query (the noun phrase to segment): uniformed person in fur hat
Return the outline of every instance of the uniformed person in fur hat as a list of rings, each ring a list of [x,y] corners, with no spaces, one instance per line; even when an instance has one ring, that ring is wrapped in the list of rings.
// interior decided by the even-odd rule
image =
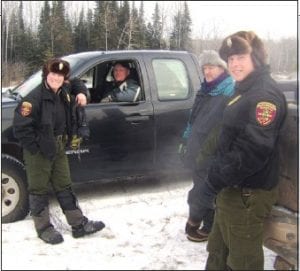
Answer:
[[[22,100],[15,110],[14,118],[13,122],[15,135],[23,148],[23,153],[28,183],[30,212],[33,219],[35,228],[40,239],[47,243],[56,244],[63,242],[63,237],[50,221],[49,209],[48,188],[49,184],[51,185],[62,210],[66,217],[67,221],[72,229],[72,234],[74,238],[80,237],[101,230],[104,226],[103,222],[88,220],[83,214],[77,203],[77,199],[72,189],[68,159],[65,153],[65,147],[77,132],[76,126],[72,120],[76,118],[74,108],[75,102],[70,95],[69,88],[64,85],[64,82],[69,79],[70,73],[70,66],[68,62],[59,58],[55,58],[46,62],[43,67],[42,80],[41,84],[25,97]]]
[[[211,206],[216,198],[216,211],[213,227],[208,239],[207,249],[209,254],[206,264],[206,270],[264,270],[263,239],[263,228],[264,220],[269,214],[273,205],[276,201],[279,170],[279,140],[286,114],[286,102],[285,97],[277,84],[270,76],[270,71],[267,61],[267,53],[262,41],[253,31],[239,31],[225,38],[222,43],[219,53],[222,59],[227,62],[229,72],[236,81],[235,93],[228,103],[224,111],[216,156],[209,168],[207,179],[199,196],[204,206]]]

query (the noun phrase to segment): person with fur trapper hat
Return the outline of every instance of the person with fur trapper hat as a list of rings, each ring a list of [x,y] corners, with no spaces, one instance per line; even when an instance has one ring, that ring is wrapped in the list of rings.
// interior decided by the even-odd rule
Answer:
[[[72,234],[75,239],[84,235],[94,233],[104,228],[104,223],[100,221],[93,221],[84,216],[78,205],[77,199],[72,189],[72,185],[68,160],[65,150],[66,145],[71,142],[73,146],[73,137],[77,134],[77,127],[74,107],[75,101],[70,94],[70,87],[63,83],[70,78],[70,66],[68,62],[59,58],[54,58],[46,62],[43,67],[41,84],[21,100],[15,111],[13,123],[15,136],[19,141],[23,149],[23,155],[27,177],[29,194],[29,205],[31,214],[38,237],[48,244],[57,244],[63,242],[63,238],[60,232],[56,230],[50,220],[48,190],[51,185],[62,210],[66,217],[67,221],[72,229]]]
[[[189,216],[185,228],[185,230],[188,240],[198,242],[206,241],[211,230],[213,222],[214,212],[214,208],[201,209],[202,205],[199,206],[199,191],[201,184],[207,178],[207,170],[215,154],[216,144],[221,120],[223,115],[223,111],[229,99],[233,94],[234,90],[234,83],[232,77],[228,74],[226,62],[220,58],[219,54],[213,50],[206,50],[200,56],[199,61],[204,79],[198,92],[195,99],[187,126],[183,134],[183,142],[180,148],[183,158],[185,166],[192,169],[193,186],[188,194]],[[198,229],[202,223],[202,228]]]
[[[276,201],[279,170],[279,140],[286,114],[286,102],[285,97],[277,84],[271,77],[265,47],[260,38],[253,31],[239,31],[225,38],[219,50],[220,57],[227,62],[229,72],[236,82],[235,93],[227,104],[224,113],[215,157],[209,167],[207,178],[202,187],[199,195],[203,209],[216,204],[216,211],[212,230],[209,236],[207,248],[209,254],[206,264],[206,270],[264,270],[263,239],[263,228],[264,220],[269,214],[273,205]]]

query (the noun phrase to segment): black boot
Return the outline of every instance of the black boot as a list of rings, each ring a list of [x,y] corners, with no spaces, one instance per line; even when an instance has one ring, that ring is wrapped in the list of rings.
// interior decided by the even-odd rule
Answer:
[[[81,237],[87,234],[91,234],[101,230],[105,227],[104,223],[100,221],[92,221],[87,219],[82,213],[78,205],[77,199],[75,195],[71,189],[68,189],[57,193],[56,192],[57,198],[64,213],[66,217],[68,223],[72,228],[72,236],[75,238]]]
[[[49,210],[48,205],[48,196],[46,195],[31,195],[33,194],[29,195],[29,200],[31,212],[36,230],[39,238],[43,240],[45,242],[51,244],[56,244],[60,243],[64,241],[62,236],[53,226],[50,222]]]
[[[105,224],[101,221],[96,221],[88,220],[88,218],[82,215],[82,214],[81,210],[77,209],[75,210],[65,210],[64,212],[66,216],[68,223],[71,225],[72,229],[72,236],[75,238],[83,237],[85,235],[91,234],[101,230],[105,227]]]

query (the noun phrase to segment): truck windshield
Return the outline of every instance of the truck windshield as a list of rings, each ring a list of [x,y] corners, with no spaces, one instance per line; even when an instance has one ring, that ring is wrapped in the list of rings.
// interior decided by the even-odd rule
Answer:
[[[12,94],[21,97],[25,97],[29,92],[35,88],[41,83],[42,79],[42,70],[39,70],[15,88],[12,90]],[[67,56],[62,58],[70,63],[71,71],[78,65],[79,65],[82,60],[81,58],[77,58],[73,56]]]

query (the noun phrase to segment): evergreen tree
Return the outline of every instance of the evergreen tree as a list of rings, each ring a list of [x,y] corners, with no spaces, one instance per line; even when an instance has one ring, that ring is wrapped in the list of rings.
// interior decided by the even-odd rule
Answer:
[[[94,17],[93,26],[91,34],[91,44],[93,49],[96,50],[105,50],[105,29],[103,21],[102,14],[103,13],[105,9],[106,1],[95,1],[96,5],[94,13]]]
[[[182,50],[189,50],[191,45],[191,23],[192,23],[189,12],[187,3],[185,0],[183,9],[182,11],[182,7],[180,7],[176,15],[174,16],[173,21],[173,30],[171,31],[170,40],[170,47],[171,49]]]
[[[88,51],[93,49],[92,40],[93,29],[94,23],[94,15],[92,10],[90,9],[88,9],[87,15],[86,28],[87,42],[87,46],[86,50]]]
[[[161,49],[162,41],[162,24],[161,17],[158,4],[156,1],[154,12],[152,15],[152,22],[154,23],[148,23],[147,28],[147,32],[146,36],[147,40],[147,45],[148,43],[149,48],[154,49]]]
[[[118,35],[119,38],[118,41],[117,49],[122,49],[127,48],[129,42],[128,41],[128,34],[130,15],[130,9],[128,1],[123,1],[123,2],[120,7],[118,19],[118,30],[119,28]]]
[[[26,39],[25,28],[23,18],[23,3],[21,0],[19,7],[19,9],[17,15],[17,21],[15,27],[15,44],[14,48],[15,62],[20,62],[24,60],[26,54],[25,50],[26,46],[26,42],[25,44]]]
[[[133,0],[132,4],[132,8],[130,14],[129,26],[128,33],[128,44],[127,49],[138,49],[140,48],[140,44],[139,35],[140,34],[139,23],[138,11],[135,6],[135,2]]]
[[[182,30],[182,43],[181,47],[183,50],[187,50],[190,51],[191,49],[191,28],[192,22],[187,2],[185,0],[184,5],[184,9],[183,14],[181,32]]]
[[[144,1],[141,1],[140,4],[139,13],[138,11],[137,29],[138,33],[137,34],[138,37],[137,38],[139,42],[139,48],[143,49],[146,48],[147,48],[146,35],[146,26],[144,16]]]
[[[52,45],[52,51],[53,55],[58,56],[60,56],[71,53],[73,51],[72,36],[72,32],[71,25],[64,8],[64,1],[53,1],[52,4],[53,4],[52,8],[51,17],[50,24],[51,22],[52,36],[52,41],[51,39]]]
[[[88,36],[87,26],[84,21],[84,13],[82,9],[79,16],[78,24],[75,26],[74,31],[74,51],[76,52],[80,52],[85,51],[88,47],[88,39],[87,34]]]
[[[102,34],[104,37],[104,49],[107,50],[113,49],[117,47],[118,37],[117,38],[118,28],[117,24],[118,12],[118,7],[117,2],[113,1],[103,1],[103,6],[101,12],[100,10],[101,25],[102,23],[104,29],[104,33]]]
[[[50,12],[50,8],[49,1],[44,1],[44,6],[41,11],[40,18],[40,23],[38,27],[39,54],[37,56],[38,59],[41,64],[48,58],[52,56],[53,56],[52,45],[53,28],[51,24],[50,17],[51,16]]]
[[[116,1],[109,1],[109,13],[108,36],[108,49],[113,50],[113,49],[117,49],[118,43],[118,17],[119,9],[118,2]]]

